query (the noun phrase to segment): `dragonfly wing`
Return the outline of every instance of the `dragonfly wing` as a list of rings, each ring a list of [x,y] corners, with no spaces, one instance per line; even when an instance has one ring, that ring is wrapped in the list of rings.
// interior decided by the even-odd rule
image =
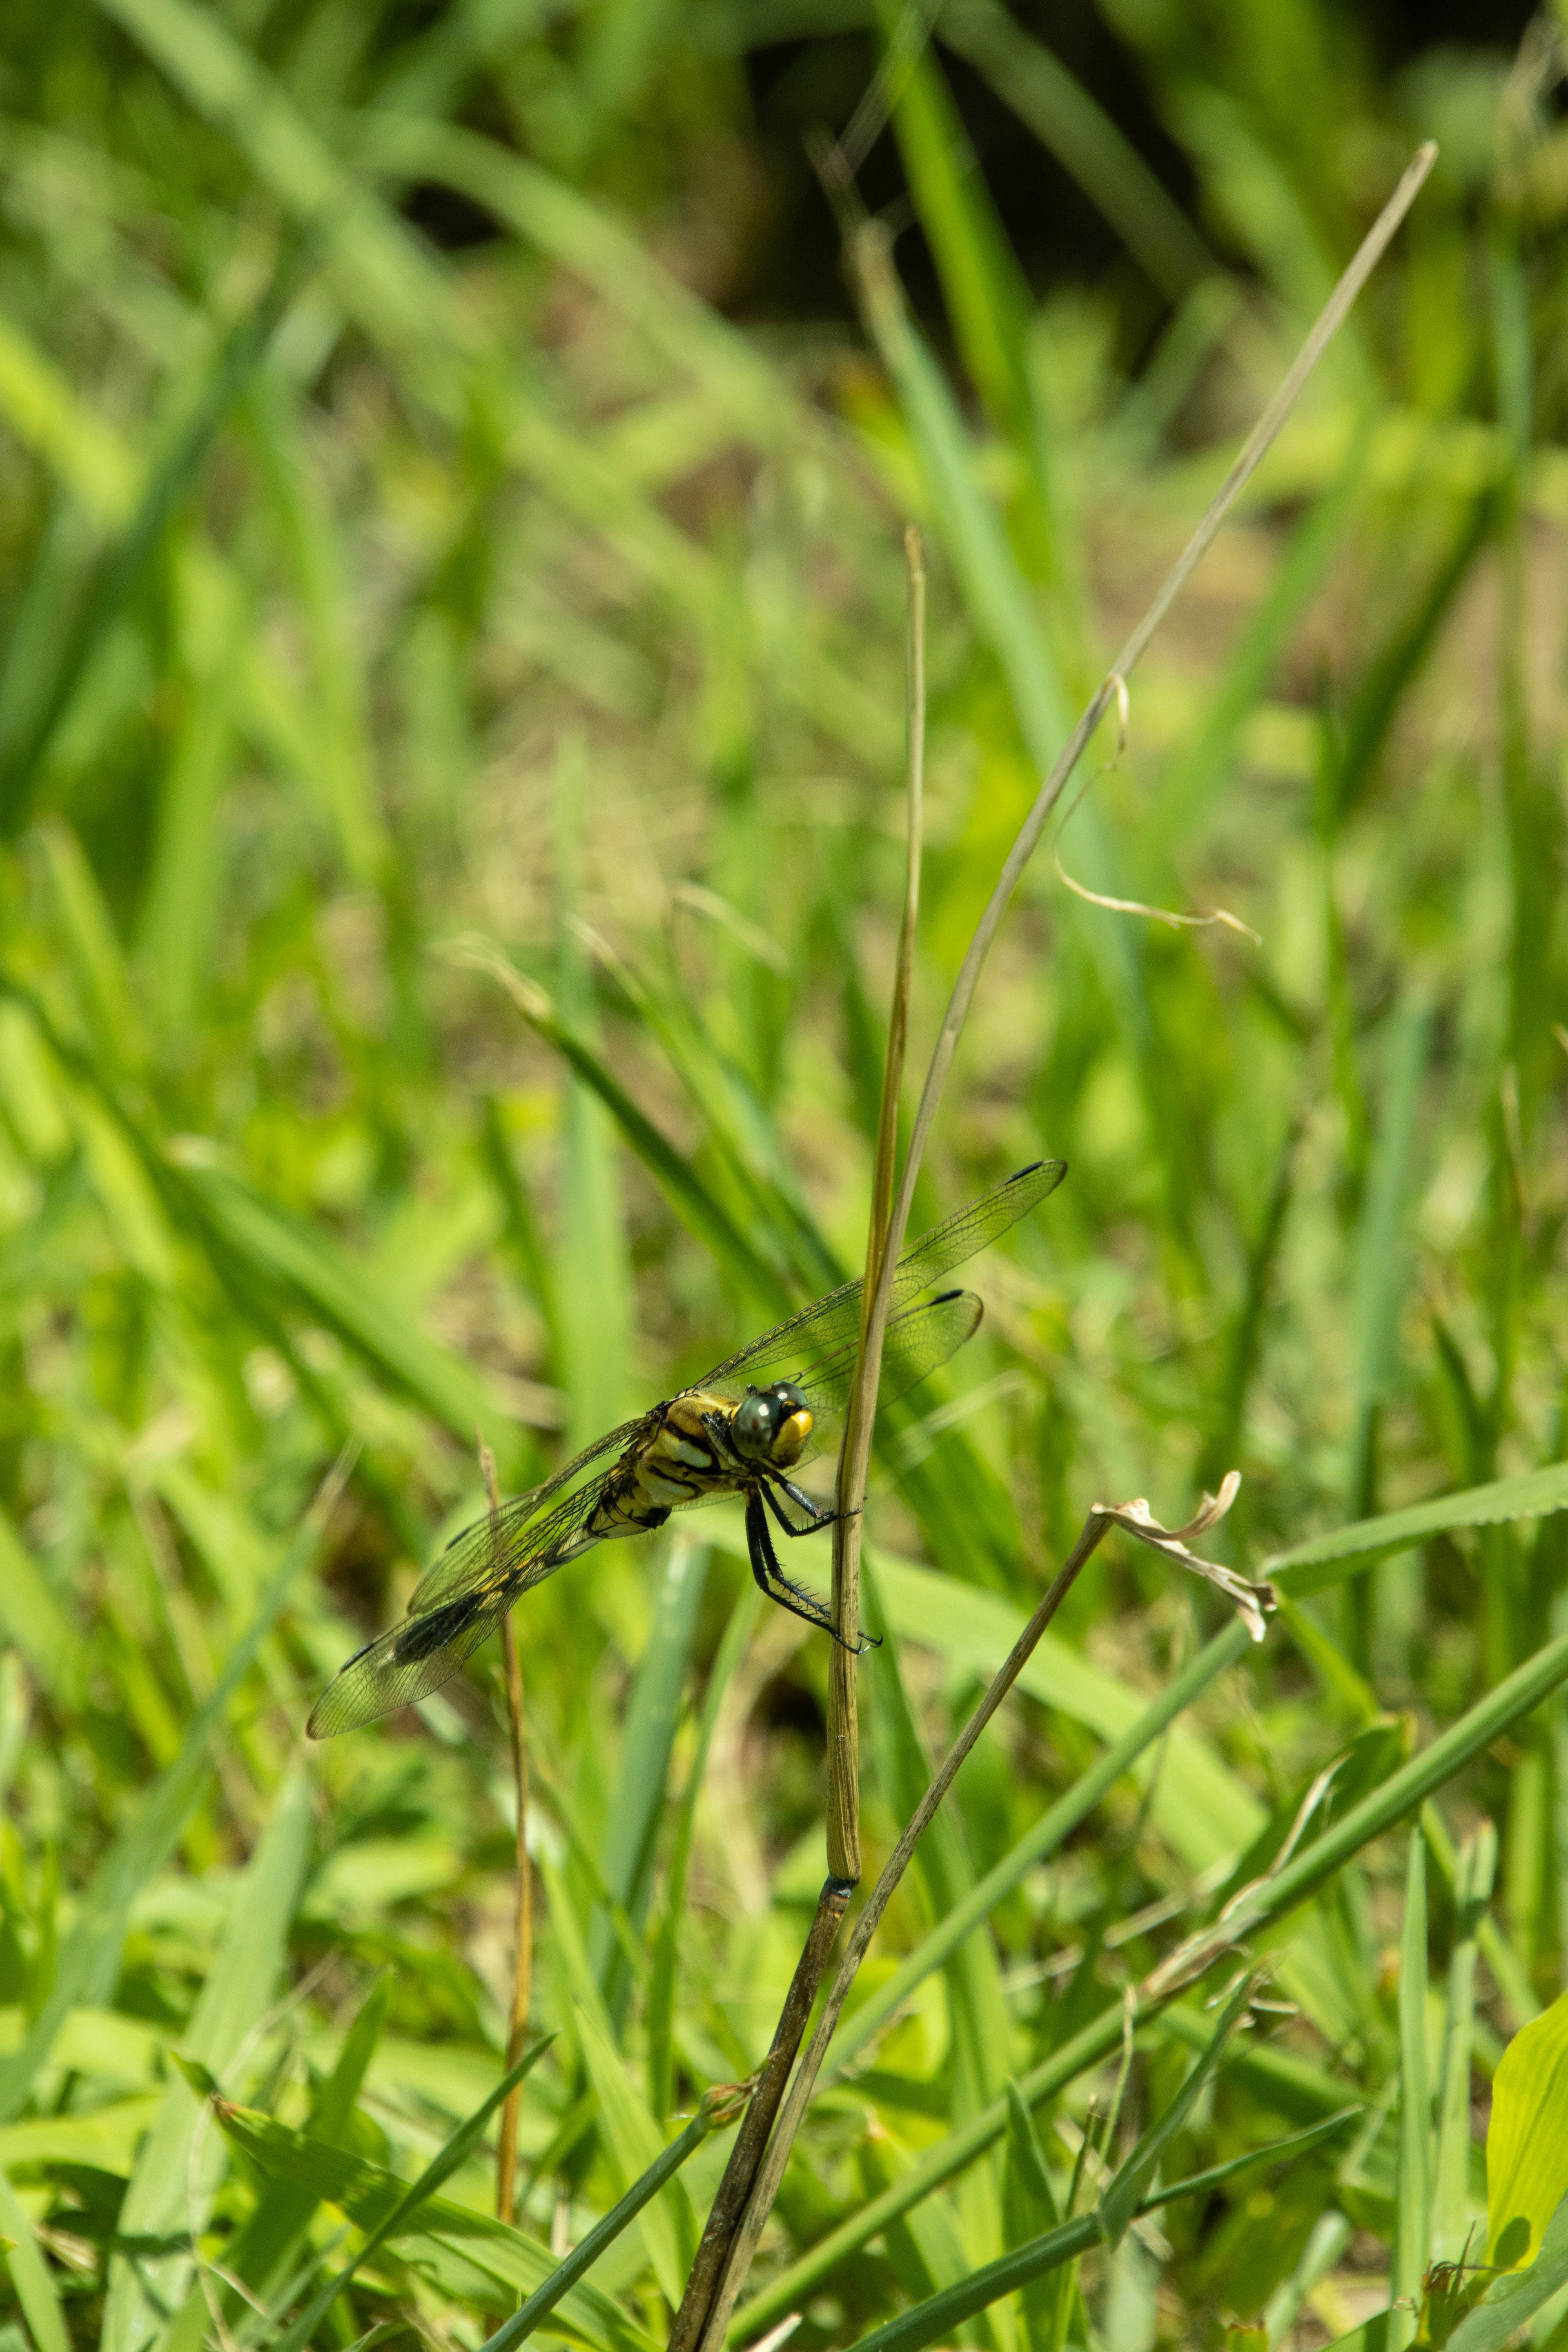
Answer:
[[[781,1379],[790,1380],[802,1364],[826,1356],[848,1342],[852,1358],[858,1333],[862,1281],[857,1278],[784,1321],[712,1370],[691,1388],[719,1393],[742,1394],[747,1385],[763,1388]]]
[[[457,1538],[418,1590],[423,1592],[440,1570],[447,1578],[433,1604],[417,1610],[349,1661],[317,1703],[306,1727],[317,1738],[353,1729],[428,1695],[451,1677],[489,1635],[515,1601],[562,1565],[561,1549],[599,1502],[608,1473],[563,1500],[542,1518],[529,1496],[477,1523]]]
[[[608,1433],[538,1487],[509,1501],[493,1518],[488,1517],[461,1531],[437,1558],[421,1579],[409,1601],[407,1615],[415,1616],[486,1580],[494,1566],[509,1565],[538,1547],[531,1531],[542,1523],[542,1507],[575,1477],[611,1450],[618,1454],[648,1417],[642,1415]],[[602,1481],[596,1480],[570,1500],[581,1503],[584,1517],[597,1496]]]
[[[982,1301],[972,1292],[954,1291],[901,1312],[890,1319],[885,1337],[879,1388],[879,1407],[891,1404],[946,1360],[973,1336],[983,1318]],[[814,1440],[825,1424],[843,1417],[853,1381],[858,1347],[858,1339],[800,1363],[788,1377],[805,1397],[817,1424]]]
[[[893,1277],[893,1304],[901,1305],[989,1245],[1058,1187],[1068,1171],[1066,1161],[1055,1160],[1030,1164],[919,1239],[903,1254]]]
[[[1066,1172],[1065,1161],[1033,1162],[916,1241],[902,1256],[893,1276],[892,1303],[895,1311],[990,1244],[1057,1188]],[[802,1367],[835,1354],[847,1344],[851,1369],[858,1335],[862,1281],[856,1278],[783,1323],[716,1367],[692,1388],[738,1394],[747,1384],[763,1388],[778,1379],[794,1380]]]
[[[469,1593],[398,1625],[369,1645],[346,1664],[318,1701],[306,1725],[309,1735],[317,1740],[352,1730],[428,1696],[451,1678],[490,1633],[516,1594],[502,1589],[489,1594]]]

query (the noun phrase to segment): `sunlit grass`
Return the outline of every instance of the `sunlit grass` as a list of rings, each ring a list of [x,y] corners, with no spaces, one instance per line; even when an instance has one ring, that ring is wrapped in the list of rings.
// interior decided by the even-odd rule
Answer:
[[[721,309],[710,145],[755,128],[728,59],[781,22],[658,20],[615,4],[540,30],[457,5],[422,24],[326,7],[197,11],[184,0],[27,14],[7,74],[0,331],[0,1292],[11,1402],[0,1447],[0,2166],[38,2257],[10,2255],[5,2316],[42,2351],[185,2352],[223,2325],[260,2344],[301,2310],[500,2080],[511,1976],[510,1769],[496,1660],[416,1722],[306,1750],[309,1706],[345,1656],[399,1612],[434,1546],[482,1510],[476,1426],[505,1488],[689,1378],[863,1262],[885,1008],[902,881],[903,528],[925,530],[931,585],[927,849],[910,1066],[921,1069],[972,928],[1044,766],[1204,503],[1412,144],[1446,143],[1417,214],[1134,686],[1127,739],[1060,844],[1064,867],[1099,891],[1184,910],[1223,906],[1261,935],[1171,933],[1075,899],[1046,847],[1030,866],[966,1033],[916,1207],[931,1223],[1026,1160],[1059,1154],[1062,1190],[975,1270],[987,1320],[873,1465],[867,1549],[888,1636],[864,1674],[865,1864],[871,1874],[1094,1501],[1145,1495],[1168,1525],[1234,1464],[1245,1474],[1219,1556],[1259,1573],[1272,1553],[1560,1459],[1563,759],[1561,132],[1530,69],[1457,49],[1383,87],[1323,9],[1228,7],[1214,33],[1116,8],[1133,71],[1190,159],[1184,214],[1016,25],[971,6],[902,86],[893,135],[944,305],[920,323],[742,332]],[[1459,1510],[1338,1583],[1305,1567],[1257,1656],[1203,1650],[1222,1621],[1146,1551],[1109,1544],[966,1769],[954,1808],[899,1892],[844,2028],[976,1883],[1012,1858],[987,1923],[910,1988],[808,2117],[753,2279],[754,2331],[800,2310],[796,2342],[843,2347],[1047,2230],[1065,2209],[1090,2105],[1114,2094],[1121,1999],[1268,1864],[1317,1771],[1347,1748],[1323,1835],[1459,1721],[1486,1736],[1427,1807],[1434,2010],[1455,1938],[1453,1844],[1486,1812],[1500,1835],[1473,2063],[1484,2080],[1503,2041],[1563,1986],[1561,1701],[1476,1714],[1562,1632],[1563,1517]],[[711,2085],[758,2063],[824,1871],[825,1643],[752,1599],[738,1512],[574,1565],[518,1616],[534,1768],[535,2021],[521,2116],[519,2231],[500,2231],[491,2163],[471,2153],[440,2190],[447,2204],[374,2251],[313,2340],[345,2344],[383,2319],[475,2347],[627,2190]],[[1139,2222],[1113,2252],[965,2320],[997,2352],[1216,2342],[1228,2317],[1325,2342],[1384,2304],[1397,2234],[1405,1841],[1390,1815],[1325,1886],[1257,1937],[1294,2013],[1227,2058],[1169,2154],[1169,2182],[1363,2103],[1339,2137]],[[971,58],[1113,221],[1132,257],[1093,289],[1032,291],[1014,261],[942,79],[952,50]],[[662,2339],[728,2137],[704,2139],[548,2324],[616,2350]],[[1212,2020],[1181,2000],[1140,2038],[1113,2167],[1173,2097]],[[168,2053],[199,2062],[280,2169],[235,2154]],[[454,190],[485,239],[442,252],[409,224]],[[1006,2105],[1086,2031],[1110,2038],[1047,2086],[1026,2126]],[[323,2191],[289,2133],[334,2143],[361,2170]],[[1145,1712],[1193,1668],[1173,1728]]]

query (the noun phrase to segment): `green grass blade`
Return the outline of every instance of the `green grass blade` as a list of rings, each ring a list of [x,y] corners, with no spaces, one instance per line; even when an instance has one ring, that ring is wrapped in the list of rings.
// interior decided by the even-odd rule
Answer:
[[[1568,1463],[1559,1463],[1344,1526],[1282,1550],[1263,1563],[1261,1571],[1296,1600],[1341,1583],[1383,1556],[1410,1548],[1438,1533],[1549,1516],[1568,1508]]]
[[[414,2184],[407,2188],[387,2213],[368,2233],[361,2249],[347,2264],[323,2284],[300,2317],[273,2340],[274,2352],[301,2352],[338,2296],[381,2245],[410,2228],[447,2179],[463,2164],[478,2146],[489,2119],[513,2087],[521,2083],[554,2039],[552,2035],[535,2042],[468,2119],[456,2128]]]
[[[748,1584],[732,1610],[709,1675],[698,1721],[696,1743],[687,1783],[677,1811],[664,1888],[663,1909],[655,1938],[645,2021],[650,2108],[661,2127],[669,2113],[674,2096],[674,2037],[678,1994],[678,1963],[686,1920],[686,1885],[699,1801],[701,1796],[707,1760],[724,1696],[737,1665],[756,1632],[763,1603],[755,1584]]]
[[[1498,1848],[1493,1824],[1483,1820],[1463,1847],[1455,1891],[1457,1923],[1449,1966],[1447,2015],[1438,2107],[1438,2130],[1432,2210],[1431,2252],[1437,2263],[1457,2263],[1463,2257],[1471,2231],[1469,2182],[1471,2063],[1479,1933],[1491,1889]]]
[[[585,1040],[556,1014],[544,992],[522,978],[500,953],[485,945],[472,960],[501,982],[529,1025],[555,1050],[607,1109],[626,1142],[655,1179],[679,1217],[757,1297],[764,1297],[782,1313],[792,1301],[777,1273],[765,1264],[689,1163],[628,1096]]]
[[[224,2267],[252,2288],[265,2304],[288,2279],[319,2201],[311,2189],[297,2180],[270,2179],[255,2210],[228,2249]],[[385,2025],[393,1979],[386,1970],[375,1981],[344,2036],[336,2065],[314,2093],[303,2136],[335,2145],[343,2142],[367,2069]]]
[[[1142,156],[1078,80],[1042,43],[1031,38],[998,0],[948,0],[936,21],[939,38],[970,63],[1083,188],[1162,293],[1175,301],[1220,267]]]
[[[1142,2201],[1163,2153],[1185,2122],[1199,2094],[1216,2068],[1228,2039],[1247,2010],[1254,1988],[1249,1975],[1231,1996],[1216,2021],[1207,2045],[1189,2071],[1177,2094],[1155,2122],[1142,2134],[1102,2194],[1098,2208],[1104,2242],[1113,2247],[1119,2243]]]
[[[1400,2084],[1397,2213],[1391,2279],[1390,2352],[1400,2352],[1415,2338],[1430,2247],[1431,2107],[1426,2050],[1427,1933],[1425,1846],[1418,1823],[1411,1833],[1401,1949],[1399,1989]]]
[[[952,2037],[951,2119],[958,2123],[1002,2093],[1008,2068],[1012,2026],[993,1947],[984,1939],[954,1939],[944,1961]],[[872,1560],[863,1559],[861,1572],[868,1607],[868,1626],[882,1632],[882,1646],[868,1658],[874,1750],[884,1797],[895,1820],[907,1820],[914,1812],[932,1775],[901,1675],[897,1643]],[[917,1850],[915,1860],[931,1918],[940,1922],[974,1895],[974,1875],[957,1818],[944,1807]]]
[[[61,1949],[53,1987],[20,2047],[0,2062],[0,2123],[18,2116],[69,2011],[81,2003],[101,2001],[113,1984],[131,1906],[141,1889],[170,1855],[207,1783],[211,1769],[209,1744],[300,1573],[314,1557],[322,1534],[320,1520],[314,1514],[292,1542],[244,1633],[228,1654],[212,1694],[192,1719],[175,1759],[144,1797],[131,1825],[99,1864],[80,1900],[76,1920]]]
[[[236,401],[258,365],[303,275],[304,256],[298,247],[285,256],[264,296],[229,330],[193,404],[145,486],[139,508],[96,568],[46,685],[32,682],[30,706],[22,713],[0,709],[0,828],[15,835],[28,815],[45,753],[111,629],[135,595],[180,504],[193,488]]]
[[[1448,2341],[1448,2352],[1503,2352],[1503,2347],[1519,2340],[1519,2333],[1568,2283],[1568,2207],[1565,2203],[1548,2222],[1536,2260],[1521,2271],[1511,2272],[1494,2281],[1482,2300],[1462,2321]]]
[[[884,5],[885,61],[897,74],[893,121],[916,209],[937,267],[961,358],[995,425],[1026,450],[1033,439],[1028,422],[1030,397],[1024,357],[1025,331],[1030,306],[1027,288],[972,157],[952,95],[930,48],[898,70],[897,37],[900,20],[893,8]]]
[[[511,2347],[523,2342],[553,2310],[570,2290],[676,2174],[714,2127],[705,2100],[703,2109],[641,2176],[510,2318],[483,2343],[479,2352],[511,2352]]]
[[[32,2227],[4,2169],[0,2168],[0,2237],[5,2241],[3,2260],[37,2352],[70,2352],[70,2337],[55,2275],[40,2250]]]
[[[606,2032],[601,2014],[585,2004],[578,2005],[577,2026],[588,2071],[600,2103],[602,2132],[625,2193],[655,2165],[664,2151],[660,2135],[647,2104],[629,2077],[626,2063]],[[672,2175],[655,2201],[644,2201],[639,2225],[656,2278],[672,2309],[679,2305],[683,2284],[697,2249],[698,2230],[690,2197],[684,2182]]]
[[[183,2042],[184,2054],[218,2074],[227,2066],[271,2000],[300,1889],[311,1832],[310,1792],[305,1777],[296,1769],[279,1793],[266,1831],[236,1890],[219,1960],[208,1978]],[[199,2176],[192,2179],[192,2149],[204,2110],[186,2082],[174,2081],[138,2158],[121,2213],[121,2235],[161,2237],[186,2227],[199,2232],[214,2183],[212,2158],[223,2145],[209,2141]],[[150,2334],[157,2311],[177,2308],[190,2290],[190,2260],[184,2254],[111,2262],[101,2341],[104,2352],[125,2352]],[[198,2210],[188,2213],[194,2189]]]
[[[651,1895],[656,1840],[663,1811],[680,1703],[707,1574],[709,1551],[681,1532],[668,1545],[650,1632],[634,1676],[625,1720],[618,1789],[608,1820],[603,1859],[603,1881],[637,1935],[640,1935]],[[596,1920],[590,1944],[591,1958],[603,1988],[607,2011],[617,2032],[623,2024],[632,1984],[607,1919]]]

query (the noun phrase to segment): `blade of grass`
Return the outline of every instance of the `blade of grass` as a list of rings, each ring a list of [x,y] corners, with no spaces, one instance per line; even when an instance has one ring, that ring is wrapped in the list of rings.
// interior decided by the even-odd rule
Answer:
[[[1489,1820],[1480,1822],[1462,1848],[1454,1889],[1457,1922],[1449,1965],[1447,2004],[1439,2096],[1439,2118],[1432,2209],[1431,2255],[1437,2263],[1458,2263],[1463,2258],[1471,2231],[1468,2172],[1471,2135],[1471,2062],[1479,1929],[1490,1895],[1497,1854],[1496,1832]]]
[[[1290,1912],[1367,1843],[1389,1831],[1495,1740],[1506,1725],[1521,1719],[1568,1678],[1568,1635],[1550,1643],[1267,1882],[1250,1910],[1214,1942],[1209,1963]],[[830,2270],[877,2235],[886,2220],[901,2215],[995,2143],[1006,2127],[1006,2103],[1000,2099],[967,2126],[935,2145],[884,2196],[875,2199],[788,2267],[747,2305],[731,2332],[733,2342],[747,2342],[799,2304]],[[1121,2037],[1121,2006],[1116,2001],[1018,2081],[1019,2092],[1033,2107],[1116,2051]],[[1179,1988],[1167,1963],[1140,1992],[1140,2016],[1151,2018]],[[1247,1636],[1239,1625],[1230,1630],[1237,1657],[1247,1653]]]
[[[641,1934],[651,1894],[655,1843],[664,1809],[681,1698],[707,1576],[709,1550],[682,1532],[669,1545],[649,1634],[635,1673],[626,1714],[617,1792],[609,1811],[602,1866],[604,1883],[637,1936]],[[590,1938],[590,1958],[603,1990],[607,2013],[617,2033],[624,2025],[632,1983],[606,1918],[596,1918]]]
[[[262,1596],[251,1622],[230,1653],[209,1698],[193,1717],[174,1761],[144,1797],[131,1825],[98,1865],[79,1902],[75,1921],[63,1946],[49,1994],[18,2049],[0,2062],[0,2122],[10,2122],[20,2113],[40,2068],[46,2064],[68,2012],[82,2003],[102,2002],[112,1986],[132,1902],[171,1853],[205,1787],[211,1768],[209,1746],[300,1573],[313,1559],[348,1470],[342,1464],[321,1489],[308,1517]]]
[[[685,1916],[686,1886],[698,1805],[701,1796],[707,1759],[724,1696],[737,1665],[755,1634],[763,1600],[754,1584],[748,1584],[730,1616],[709,1676],[698,1720],[696,1742],[687,1783],[677,1810],[669,1858],[665,1874],[663,1910],[656,1936],[646,2014],[649,2103],[657,2122],[662,2126],[673,2105],[675,2063],[674,2042],[678,1960]]]
[[[1418,1822],[1411,1833],[1401,1947],[1399,1987],[1400,2083],[1397,2212],[1390,2285],[1389,2352],[1402,2352],[1416,2336],[1429,2254],[1431,2107],[1426,2052],[1427,1933],[1425,1846]]]
[[[218,2074],[226,2068],[270,2003],[300,1890],[312,1826],[309,1784],[297,1769],[280,1790],[264,1834],[235,1891],[218,1962],[208,1977],[182,2043],[183,2054]],[[127,2237],[167,2235],[184,2223],[197,2236],[213,2184],[210,2162],[199,2168],[198,2134],[205,2119],[203,2105],[184,2080],[171,2082],[162,2109],[141,2151],[121,2210],[119,2232]],[[102,2352],[121,2352],[144,2339],[159,2309],[179,2308],[192,2284],[189,2258],[180,2255],[111,2259],[102,2326]]]
[[[0,2238],[5,2241],[3,2259],[37,2352],[70,2352],[70,2338],[54,2274],[38,2246],[34,2231],[5,2170],[0,2168]]]
[[[1078,80],[1042,43],[1030,37],[998,0],[947,0],[937,20],[938,37],[969,62],[1082,187],[1161,292],[1174,302],[1220,266],[1140,153]]]
[[[298,2318],[274,2340],[273,2352],[302,2352],[321,2320],[361,2267],[386,2242],[409,2226],[421,2209],[474,2151],[492,2114],[550,2047],[554,2036],[549,2036],[537,2042],[518,2064],[507,2071],[494,2090],[450,2136],[414,2184],[409,2186],[384,2219],[368,2232],[359,2252],[321,2286]]]
[[[706,2137],[733,2120],[743,2092],[731,2085],[721,2085],[706,2092],[696,2116],[676,2140],[668,2145],[616,2203],[501,2327],[487,2339],[479,2352],[506,2352],[526,2341],[565,2295],[673,2177]]]

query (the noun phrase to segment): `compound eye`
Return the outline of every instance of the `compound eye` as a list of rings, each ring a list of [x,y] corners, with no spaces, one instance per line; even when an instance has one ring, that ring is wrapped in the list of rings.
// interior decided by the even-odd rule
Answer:
[[[769,1394],[753,1392],[740,1404],[734,1415],[733,1433],[736,1444],[742,1452],[753,1454],[766,1453],[772,1443],[779,1415],[778,1402]]]

